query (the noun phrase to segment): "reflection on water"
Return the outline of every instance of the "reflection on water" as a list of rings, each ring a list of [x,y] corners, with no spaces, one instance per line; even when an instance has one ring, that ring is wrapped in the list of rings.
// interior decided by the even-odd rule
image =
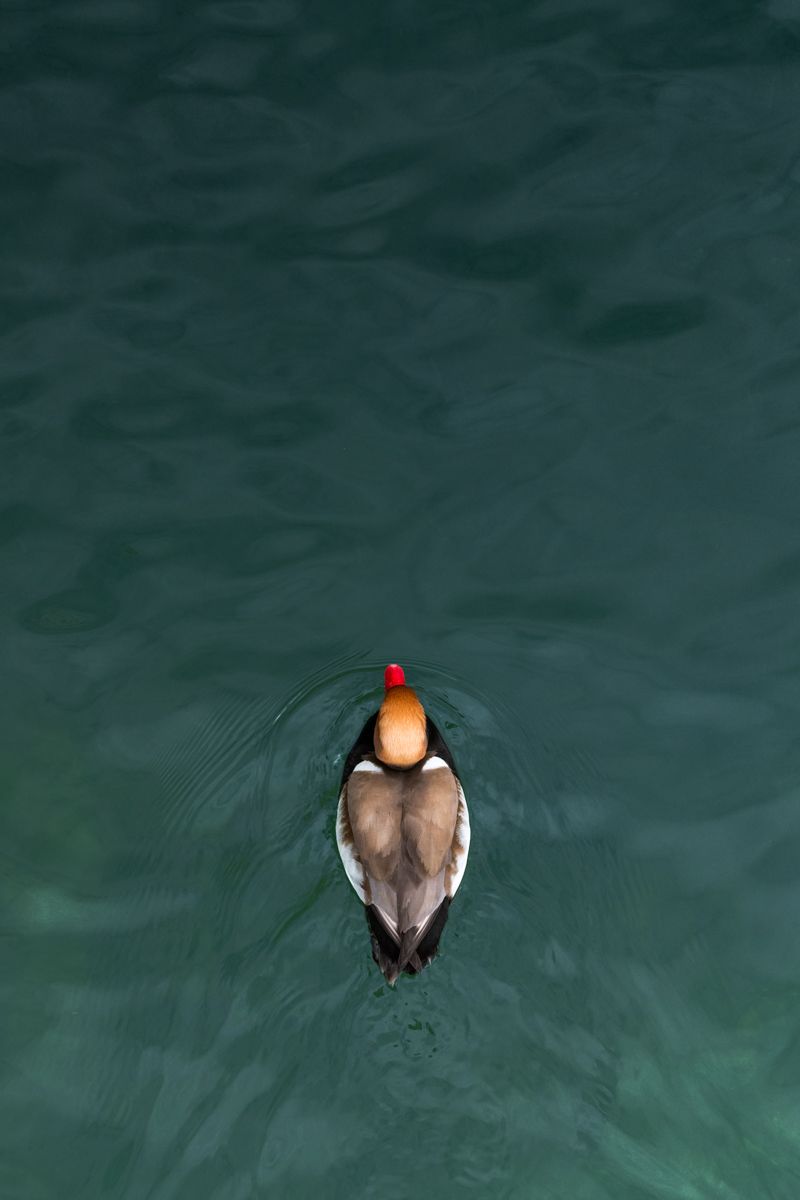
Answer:
[[[506,5],[487,10],[203,2],[185,11],[110,1],[4,10],[2,247],[0,568],[4,595],[2,905],[0,1194],[10,1200],[84,1195],[155,1200],[429,1195],[631,1200],[647,1197],[797,1197],[796,1085],[798,686],[796,146],[798,24],[790,7]],[[391,993],[373,970],[361,912],[339,867],[333,824],[342,758],[380,693],[381,665],[406,663],[463,771],[474,831],[469,869],[438,961]]]

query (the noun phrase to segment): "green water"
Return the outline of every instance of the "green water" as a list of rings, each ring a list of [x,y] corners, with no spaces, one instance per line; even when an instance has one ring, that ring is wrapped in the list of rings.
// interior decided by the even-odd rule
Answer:
[[[0,10],[0,247],[2,739],[0,845],[0,1194],[3,1200],[407,1200],[795,1200],[800,1193],[800,253],[800,10],[793,2],[372,4],[25,0]],[[465,781],[474,830],[471,860],[435,965],[389,991],[371,961],[366,924],[335,853],[334,815],[341,758],[380,694],[382,666],[400,660],[451,744]]]

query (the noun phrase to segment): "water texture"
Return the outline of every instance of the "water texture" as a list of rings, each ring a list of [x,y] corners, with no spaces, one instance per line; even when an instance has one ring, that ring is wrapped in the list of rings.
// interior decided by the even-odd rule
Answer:
[[[3,655],[0,847],[0,1196],[5,1200],[338,1200],[484,1200],[795,1200],[800,1193],[800,491],[800,10],[787,0],[419,4],[24,0],[0,8],[0,566]],[[456,753],[471,806],[472,857],[435,965],[390,992],[371,963],[365,921],[336,857],[333,816],[343,755],[379,697],[384,662],[400,660]]]

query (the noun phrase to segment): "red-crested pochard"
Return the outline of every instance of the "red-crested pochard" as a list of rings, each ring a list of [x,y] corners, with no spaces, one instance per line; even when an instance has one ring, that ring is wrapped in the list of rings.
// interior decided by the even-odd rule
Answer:
[[[345,762],[338,805],[337,844],[349,880],[365,906],[374,958],[389,983],[393,985],[401,972],[417,974],[435,957],[450,905],[464,874],[470,842],[470,826],[467,806],[452,754],[396,663],[385,669],[385,695],[380,708],[364,725]]]

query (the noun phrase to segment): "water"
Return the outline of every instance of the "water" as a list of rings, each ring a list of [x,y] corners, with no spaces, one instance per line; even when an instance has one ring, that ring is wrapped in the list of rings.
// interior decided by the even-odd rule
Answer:
[[[3,792],[0,862],[0,1194],[4,1200],[213,1200],[473,1196],[504,1200],[795,1200],[799,1188],[800,647],[798,222],[800,218],[800,18],[790,2],[487,5],[89,2],[27,3],[3,6],[0,366]],[[473,824],[472,858],[435,965],[389,991],[371,961],[365,922],[335,854],[334,813],[342,756],[379,696],[383,664],[400,660],[449,739],[465,780]]]

